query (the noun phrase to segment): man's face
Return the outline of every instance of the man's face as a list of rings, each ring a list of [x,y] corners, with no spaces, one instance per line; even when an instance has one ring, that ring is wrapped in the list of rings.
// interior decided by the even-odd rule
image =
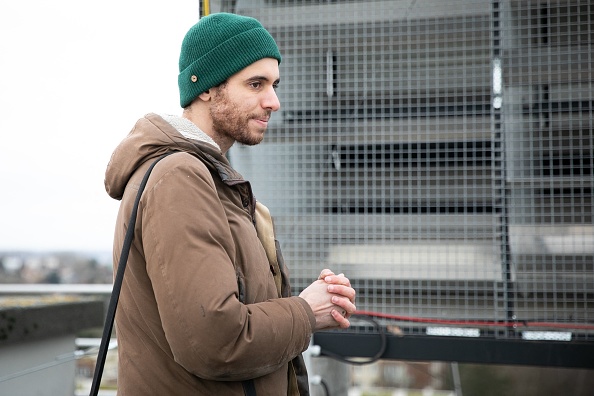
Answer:
[[[280,109],[280,104],[275,89],[279,82],[279,69],[277,59],[265,58],[252,64],[229,78],[226,83],[218,87],[211,88],[212,98],[210,113],[212,120],[214,133],[224,141],[232,140],[231,144],[236,141],[246,145],[256,145],[262,141],[271,113]]]

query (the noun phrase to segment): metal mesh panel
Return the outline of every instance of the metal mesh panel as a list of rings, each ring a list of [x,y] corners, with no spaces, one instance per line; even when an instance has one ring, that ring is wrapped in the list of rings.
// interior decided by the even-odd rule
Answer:
[[[257,197],[271,209],[296,291],[308,285],[324,267],[347,274],[358,290],[357,308],[386,316],[385,321],[401,323],[411,333],[427,334],[428,325],[472,327],[494,338],[516,337],[526,324],[538,329],[571,331],[573,339],[592,339],[594,316],[594,235],[592,197],[594,144],[592,128],[592,52],[594,8],[590,1],[570,0],[548,1],[423,0],[411,1],[363,1],[247,0],[214,2],[211,8],[257,17],[272,33],[282,51],[280,98],[281,110],[273,116],[264,143],[250,148],[236,146],[230,151],[231,162],[252,184]]]
[[[506,78],[503,115],[507,152],[507,160],[510,250],[515,284],[518,292],[514,299],[514,309],[518,317],[542,318],[548,321],[567,323],[592,323],[594,319],[592,308],[594,285],[594,237],[592,195],[593,176],[592,73],[592,46],[594,35],[594,6],[591,1],[563,1],[538,2],[515,1],[509,4],[504,15],[507,25],[503,61]]]

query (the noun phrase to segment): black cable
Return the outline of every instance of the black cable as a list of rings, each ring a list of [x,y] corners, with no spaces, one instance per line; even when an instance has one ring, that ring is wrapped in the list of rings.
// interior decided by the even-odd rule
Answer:
[[[320,379],[320,383],[317,385],[321,385],[324,390],[324,395],[329,396],[330,396],[330,390],[328,388],[328,384],[322,379]]]
[[[321,349],[321,354],[339,361],[342,362],[354,365],[364,365],[373,363],[379,360],[384,354],[387,348],[387,337],[385,332],[382,326],[375,320],[371,317],[366,315],[358,315],[356,314],[351,316],[351,318],[355,318],[366,321],[372,324],[374,328],[377,332],[380,338],[380,348],[373,356],[368,359],[363,360],[357,359],[358,360],[351,359],[336,353]]]
[[[321,378],[320,384],[323,388],[324,389],[324,393],[326,396],[330,396],[330,394],[327,383],[322,379]]]

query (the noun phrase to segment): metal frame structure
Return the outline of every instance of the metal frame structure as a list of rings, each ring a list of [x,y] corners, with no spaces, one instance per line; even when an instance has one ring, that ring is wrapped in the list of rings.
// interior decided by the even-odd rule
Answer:
[[[372,0],[225,0],[201,2],[212,12],[232,12],[257,17],[275,36],[283,54],[280,112],[272,118],[267,138],[257,148],[232,147],[231,163],[252,182],[257,195],[271,209],[297,291],[309,283],[324,265],[347,273],[358,291],[360,314],[370,315],[378,326],[315,335],[314,342],[327,356],[368,358],[376,354],[380,337],[386,341],[380,359],[426,360],[564,367],[594,368],[594,243],[593,206],[594,122],[592,118],[594,83],[594,3],[589,0]]]
[[[386,336],[385,351],[377,358],[384,359],[420,362],[421,361],[435,361],[503,365],[514,365],[571,368],[594,369],[594,342],[529,341],[519,340],[502,340],[479,338],[416,336],[402,336],[390,334]],[[382,341],[379,333],[366,332],[362,334],[322,332],[314,335],[314,344],[321,348],[321,356],[333,357],[340,355],[349,358],[372,358],[381,347]]]

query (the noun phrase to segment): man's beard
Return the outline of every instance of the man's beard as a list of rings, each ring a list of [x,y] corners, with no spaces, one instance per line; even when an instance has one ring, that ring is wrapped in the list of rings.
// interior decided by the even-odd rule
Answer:
[[[239,143],[250,146],[259,144],[263,139],[263,134],[250,134],[249,129],[249,120],[255,118],[261,118],[253,114],[243,114],[238,105],[230,100],[226,92],[226,87],[224,86],[216,89],[213,95],[213,101],[210,109],[210,113],[213,124],[214,132],[220,135],[228,137]]]

